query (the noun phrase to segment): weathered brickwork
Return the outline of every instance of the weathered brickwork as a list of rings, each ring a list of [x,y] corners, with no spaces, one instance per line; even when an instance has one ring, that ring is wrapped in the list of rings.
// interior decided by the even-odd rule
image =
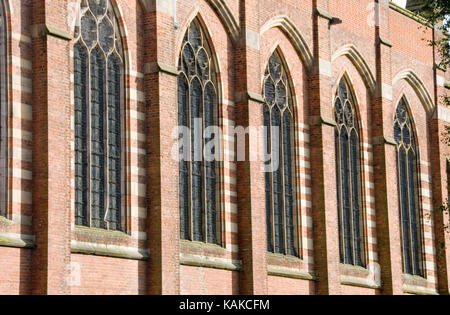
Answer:
[[[73,39],[79,0],[2,0],[6,8],[8,128],[8,199],[6,217],[0,217],[0,294],[390,294],[448,294],[450,285],[450,237],[442,230],[449,217],[435,210],[448,200],[449,148],[442,140],[443,128],[450,123],[450,111],[439,104],[439,96],[449,92],[450,73],[435,67],[439,56],[428,43],[436,35],[423,21],[386,0],[110,0],[118,22],[123,43],[125,70],[123,96],[125,170],[125,232],[112,232],[75,226],[75,135]],[[220,245],[209,245],[180,240],[178,193],[178,162],[172,158],[175,142],[172,131],[178,126],[177,101],[177,71],[183,39],[193,19],[203,28],[217,72],[219,114],[224,162],[220,163]],[[276,50],[286,66],[295,113],[296,210],[299,258],[267,253],[264,175],[261,171],[262,162],[247,159],[259,139],[246,137],[247,161],[238,160],[235,127],[262,126],[263,80],[268,61]],[[353,95],[360,125],[361,155],[361,191],[365,268],[340,264],[336,181],[334,101],[341,78],[348,80]],[[403,275],[401,231],[394,124],[395,108],[403,96],[407,98],[419,149],[419,185],[424,277]]]

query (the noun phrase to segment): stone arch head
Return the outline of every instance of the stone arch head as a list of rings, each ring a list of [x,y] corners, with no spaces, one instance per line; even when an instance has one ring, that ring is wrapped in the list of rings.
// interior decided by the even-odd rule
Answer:
[[[280,15],[273,18],[268,21],[261,27],[260,34],[263,34],[267,31],[272,28],[278,27],[284,32],[299,55],[304,65],[308,71],[311,71],[313,66],[314,60],[312,52],[309,46],[297,27],[288,16],[284,15]]]
[[[394,77],[393,82],[394,87],[400,80],[404,80],[409,84],[416,94],[420,101],[426,112],[426,113],[431,114],[435,107],[433,100],[428,90],[425,86],[423,82],[415,72],[411,69],[406,69],[401,71]]]
[[[219,0],[206,0],[211,5],[218,15],[228,32],[234,44],[238,41],[240,34],[240,28],[239,24],[231,10],[228,6],[225,1]]]
[[[221,0],[206,0],[207,3],[212,7],[227,30],[232,39],[233,43],[235,43],[238,41],[240,34],[240,26],[235,16],[230,8],[225,1]],[[138,0],[144,10],[148,12],[156,9],[156,5],[157,5],[155,0]],[[168,5],[170,10],[174,13],[176,12],[176,5],[176,1],[172,0],[164,0]]]
[[[344,56],[348,58],[352,63],[360,74],[366,86],[372,95],[376,92],[376,82],[375,77],[369,67],[368,64],[363,56],[353,44],[349,44],[343,46],[334,53],[332,57],[332,62],[336,61],[339,57]]]

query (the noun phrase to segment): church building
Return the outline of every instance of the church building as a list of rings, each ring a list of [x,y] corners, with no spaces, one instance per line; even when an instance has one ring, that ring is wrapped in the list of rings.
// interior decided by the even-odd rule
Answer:
[[[450,236],[448,207],[450,170],[448,130],[450,113],[442,98],[450,93],[450,73],[441,65],[440,52],[429,43],[442,37],[442,32],[417,13],[424,1],[409,0],[405,8],[387,0],[0,0],[0,294],[74,295],[348,295],[448,295],[450,286]]]

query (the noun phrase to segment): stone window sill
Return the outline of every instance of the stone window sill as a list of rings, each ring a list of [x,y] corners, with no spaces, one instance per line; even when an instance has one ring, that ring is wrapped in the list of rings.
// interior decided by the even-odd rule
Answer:
[[[224,248],[218,245],[181,240],[180,257],[180,264],[186,266],[206,268],[234,271],[240,271],[242,268],[242,261],[230,259],[230,253]]]
[[[375,279],[374,274],[369,270],[363,267],[343,264],[340,264],[340,280],[342,285],[352,286],[356,287],[372,289],[381,289],[382,287],[381,283]]]
[[[0,247],[22,248],[23,249],[31,249],[35,248],[35,243],[34,239],[29,239],[24,237],[20,235],[16,235],[5,233],[0,233]]]
[[[149,250],[130,246],[127,245],[132,241],[131,236],[122,232],[112,231],[76,226],[74,231],[75,239],[72,240],[71,245],[71,252],[75,254],[80,254],[100,256],[136,260],[149,260]]]
[[[317,278],[315,274],[307,271],[296,269],[279,266],[269,265],[268,264],[267,269],[268,275],[271,276],[281,277],[294,279],[298,279],[312,281],[317,281]]]
[[[2,216],[0,216],[0,247],[20,248],[27,249],[31,249],[35,248],[35,237],[33,236],[8,233],[7,232],[9,228],[17,224],[17,223]]]
[[[75,254],[79,254],[99,256],[115,258],[120,258],[134,260],[140,260],[145,261],[149,259],[149,251],[141,249],[129,247],[110,245],[84,242],[72,241],[71,244],[71,253]]]
[[[412,275],[404,274],[403,277],[403,289],[404,293],[418,295],[438,295],[438,294],[437,290],[429,287],[430,286],[434,286],[434,283],[429,282],[426,278]]]
[[[382,288],[381,284],[377,283],[373,280],[371,279],[367,279],[350,276],[341,275],[340,280],[341,278],[341,284],[343,285],[372,289],[380,289]]]
[[[181,240],[180,243],[181,247],[179,252],[186,254],[192,254],[197,255],[210,256],[225,257],[229,255],[229,252],[225,248],[218,245],[199,242],[190,241],[186,240]]]
[[[14,222],[10,220],[3,216],[0,216],[0,226],[10,226],[14,224]]]
[[[78,236],[82,237],[86,237],[93,240],[95,239],[112,240],[127,240],[131,239],[130,235],[127,234],[123,232],[117,231],[112,231],[94,228],[85,227],[81,226],[76,226],[74,230],[75,234]]]
[[[314,272],[310,272],[303,269],[305,262],[301,259],[297,257],[291,256],[287,256],[278,254],[268,253],[267,257],[268,259],[267,271],[269,276],[274,276],[294,279],[298,279],[312,281],[316,281],[317,277]]]

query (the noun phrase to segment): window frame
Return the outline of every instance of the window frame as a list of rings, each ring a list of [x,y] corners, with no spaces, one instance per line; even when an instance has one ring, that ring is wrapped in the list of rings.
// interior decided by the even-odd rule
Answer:
[[[423,214],[422,197],[420,193],[421,189],[420,170],[420,151],[413,116],[406,96],[402,96],[396,104],[393,122],[394,130],[394,137],[396,144],[396,157],[398,188],[398,197],[400,230],[400,234],[402,257],[402,266],[404,274],[426,278],[425,265],[425,250],[423,224],[422,225]],[[415,211],[417,219],[416,226],[418,241],[417,239],[419,253],[414,253],[411,227],[412,223],[410,219],[411,204],[410,191],[410,164],[408,155],[411,150],[414,152],[415,158],[412,166],[415,170],[415,175],[413,179],[414,183],[415,200],[417,204]],[[402,183],[407,190],[408,202],[408,222],[410,254],[410,259],[412,274],[407,271],[406,260],[403,219],[402,190]],[[411,142],[408,149],[403,140],[399,141],[395,138],[395,128],[396,124],[404,126],[408,124],[408,120]],[[405,153],[405,171],[406,178],[404,181],[401,177],[400,152],[403,149]],[[406,119],[406,123],[399,123],[398,110],[401,105],[405,106]],[[419,271],[416,273],[413,256],[418,259]],[[403,139],[403,128],[400,128],[401,135]]]
[[[262,105],[262,116],[268,108],[269,118],[269,128],[272,127],[272,110],[276,107],[279,113],[280,117],[281,126],[279,126],[279,140],[280,171],[282,194],[281,206],[283,210],[281,214],[282,222],[282,233],[284,253],[277,253],[275,247],[276,240],[275,235],[275,212],[273,184],[273,172],[267,172],[265,175],[265,186],[268,185],[267,180],[269,180],[270,192],[270,221],[266,223],[266,231],[270,228],[271,232],[270,237],[271,248],[269,248],[269,235],[266,235],[266,244],[267,252],[276,255],[280,255],[302,259],[302,253],[301,224],[300,220],[301,216],[301,211],[300,202],[298,196],[298,184],[297,182],[298,172],[297,162],[298,148],[296,140],[298,138],[297,133],[297,125],[296,104],[291,82],[290,74],[281,50],[277,48],[272,52],[266,65],[264,77],[262,84],[263,87],[262,94],[264,101]],[[285,161],[283,137],[283,119],[286,111],[290,112],[291,127],[290,130],[291,152],[291,168],[292,194],[292,215],[294,255],[288,254],[288,247],[286,211],[285,170]],[[266,81],[271,77],[270,72],[270,63],[273,57],[278,58],[282,70],[281,76],[285,75],[285,82],[281,79],[286,87],[286,103],[285,107],[282,111],[275,101],[273,105],[269,105],[265,95]],[[268,147],[265,148],[265,154],[270,153],[272,156],[272,146],[273,144],[271,130],[268,129],[265,142]],[[265,187],[265,202],[266,222],[269,217],[267,206],[267,196]]]
[[[220,91],[218,65],[207,31],[199,17],[195,18],[189,24],[185,31],[183,42],[180,50],[178,66],[179,74],[177,78],[177,92],[178,98],[180,91],[180,78],[182,77],[187,84],[186,107],[186,126],[189,130],[188,140],[189,144],[186,155],[189,156],[189,161],[183,161],[181,155],[179,158],[179,166],[183,162],[187,163],[187,189],[188,195],[187,209],[183,210],[179,202],[180,217],[182,211],[187,211],[187,239],[181,232],[181,222],[179,231],[181,240],[195,242],[212,245],[225,246],[223,233],[225,233],[223,218],[224,207],[222,194],[223,188],[222,174],[223,170],[223,165],[219,158],[214,161],[216,182],[215,197],[216,202],[215,213],[215,242],[209,242],[208,224],[207,191],[206,161],[204,157],[205,146],[207,142],[203,132],[206,120],[205,113],[205,101],[206,89],[209,84],[213,87],[214,101],[213,126],[221,127]],[[202,90],[201,104],[199,106],[199,112],[201,113],[202,147],[201,175],[202,183],[201,193],[202,197],[202,241],[195,240],[194,233],[194,217],[193,213],[194,203],[192,184],[193,176],[192,163],[197,161],[192,161],[192,155],[191,148],[192,142],[191,91],[193,82],[196,78],[200,83]],[[189,38],[189,33],[194,24],[201,35],[201,41],[197,53],[194,50],[195,60],[199,51],[204,50],[209,60],[209,79],[205,80],[196,73],[192,76],[183,70],[183,53],[187,45],[193,46]],[[218,145],[216,155],[223,156],[223,139],[218,135],[214,135]],[[180,113],[179,109],[180,103],[177,99],[177,120],[182,127],[182,125],[179,120]],[[181,192],[181,178],[178,185]],[[178,172],[181,173],[181,165]]]
[[[123,37],[121,33],[116,9],[110,0],[105,1],[106,6],[105,11],[100,20],[90,7],[88,1],[86,0],[86,6],[83,7],[83,1],[80,10],[80,20],[88,11],[95,17],[97,32],[97,38],[91,48],[85,41],[81,29],[81,23],[76,29],[72,48],[74,52],[77,45],[81,45],[86,54],[86,71],[85,75],[86,83],[86,113],[84,113],[86,133],[86,151],[87,159],[86,172],[87,176],[86,181],[86,218],[87,224],[79,225],[75,223],[78,226],[128,233],[127,224],[127,203],[126,199],[127,193],[127,168],[126,139],[127,122],[125,118],[126,110],[126,94],[125,90],[127,67],[126,57],[123,46]],[[91,176],[92,168],[92,80],[91,72],[92,68],[92,57],[95,50],[99,50],[104,60],[103,79],[103,141],[104,152],[103,179],[104,213],[103,221],[106,226],[105,228],[94,227],[92,223],[92,191],[91,186],[92,180]],[[119,210],[118,217],[120,220],[120,226],[115,229],[111,229],[108,219],[110,195],[110,167],[109,160],[111,157],[109,149],[109,86],[108,65],[115,58],[119,58],[120,62],[120,71],[119,90],[120,132],[120,175],[121,181],[120,185],[121,191]],[[114,41],[114,48],[108,53],[105,52],[100,42],[100,35],[98,29],[101,21],[107,17],[112,24]]]
[[[364,205],[364,192],[363,188],[364,168],[364,164],[362,138],[363,133],[357,105],[358,104],[351,82],[347,76],[343,75],[339,81],[333,100],[333,112],[336,122],[335,133],[336,185],[338,214],[339,244],[340,260],[341,264],[359,267],[366,268],[368,261],[367,245],[366,240],[367,235],[366,226],[366,211]],[[349,204],[350,224],[350,229],[349,233],[351,238],[352,258],[353,263],[348,263],[345,251],[346,245],[345,241],[344,218],[344,198],[342,181],[341,156],[342,147],[341,142],[342,128],[345,128],[348,135],[347,155],[348,173]],[[357,178],[359,221],[359,239],[361,266],[356,261],[357,253],[355,249],[356,240],[354,239],[353,196],[352,180],[351,176],[352,172],[351,144],[352,132],[356,133],[358,144],[356,153],[358,160],[356,164],[357,168],[356,173]],[[343,119],[344,123],[339,122],[338,115],[336,108],[338,99],[340,100],[343,112],[345,107],[348,101],[352,109],[353,125],[349,128],[347,125],[345,117]],[[342,84],[345,86],[347,94],[346,100],[342,100],[340,90]]]

